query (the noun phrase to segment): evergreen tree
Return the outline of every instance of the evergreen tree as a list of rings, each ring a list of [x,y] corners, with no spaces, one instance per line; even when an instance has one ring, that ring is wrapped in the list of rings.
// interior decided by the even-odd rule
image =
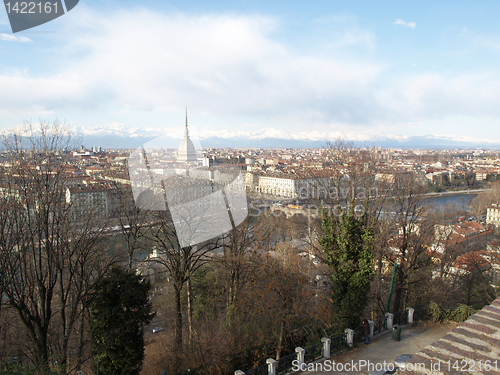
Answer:
[[[352,211],[349,215],[344,211],[340,216],[329,215],[326,211],[323,215],[322,226],[324,234],[320,241],[332,272],[331,276],[333,297],[332,299],[339,328],[354,328],[359,325],[361,316],[366,306],[370,284],[374,273],[373,256],[373,228],[367,228],[365,217],[357,218]]]
[[[155,315],[151,312],[152,305],[148,302],[150,283],[131,271],[126,271],[118,267],[113,267],[96,285],[89,299],[91,314],[90,324],[91,347],[98,373],[106,375],[136,375],[140,372],[144,355],[144,343],[142,325],[150,322]]]

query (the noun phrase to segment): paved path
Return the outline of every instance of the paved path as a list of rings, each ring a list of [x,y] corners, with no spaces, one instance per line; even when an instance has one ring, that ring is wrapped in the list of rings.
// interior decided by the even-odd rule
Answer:
[[[384,361],[392,364],[396,357],[402,354],[414,354],[418,352],[428,345],[441,338],[457,325],[455,324],[435,325],[428,323],[421,323],[415,327],[406,326],[402,328],[401,341],[393,341],[390,332],[384,334],[373,339],[369,345],[363,345],[337,356],[332,357],[329,361],[335,361],[335,369],[345,371],[333,371],[331,367],[331,362],[318,362],[323,364],[323,368],[316,364],[315,371],[309,371],[297,372],[304,375],[309,374],[319,375],[344,374],[348,375],[363,374],[369,374],[373,369],[368,370],[367,364],[369,363],[372,367],[377,365],[381,366]],[[358,365],[353,368],[347,366]],[[364,367],[359,367],[364,363]]]

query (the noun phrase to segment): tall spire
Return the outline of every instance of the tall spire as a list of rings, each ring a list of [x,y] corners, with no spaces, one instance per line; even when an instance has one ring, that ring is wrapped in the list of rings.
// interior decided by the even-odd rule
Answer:
[[[185,132],[184,137],[178,149],[177,158],[177,162],[196,162],[197,160],[196,151],[194,146],[192,142],[189,137],[188,126],[187,107],[186,110],[186,117]]]

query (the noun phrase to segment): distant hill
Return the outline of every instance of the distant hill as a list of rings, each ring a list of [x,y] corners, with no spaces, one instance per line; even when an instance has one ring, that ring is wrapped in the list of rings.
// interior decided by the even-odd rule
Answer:
[[[400,137],[382,136],[364,141],[352,140],[354,145],[360,147],[371,147],[417,149],[415,148],[428,149],[500,149],[500,144],[460,141],[449,138],[443,138],[430,135],[422,135],[424,136]],[[288,138],[269,137],[264,134],[251,134],[247,137],[240,134],[234,136],[216,137],[201,137],[201,147],[240,147],[263,148],[318,148],[325,147],[327,143],[326,136],[324,140],[301,139],[292,134]],[[98,146],[105,148],[136,148],[160,135],[159,131],[153,132],[144,131],[145,135],[139,135],[140,131],[135,130],[132,134],[126,131],[108,130],[103,134],[94,131],[91,135],[84,132],[76,132],[82,144],[87,147]]]

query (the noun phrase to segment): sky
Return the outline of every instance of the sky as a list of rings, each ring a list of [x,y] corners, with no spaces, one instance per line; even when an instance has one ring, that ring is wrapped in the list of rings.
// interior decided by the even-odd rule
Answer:
[[[479,3],[467,1],[284,1],[138,1],[80,0],[79,4],[65,15],[43,25],[13,35],[5,8],[0,8],[0,131],[7,131],[28,121],[61,121],[86,134],[126,133],[130,135],[160,135],[163,128],[183,127],[186,106],[190,121],[204,137],[275,137],[317,140],[344,138],[356,140],[375,140],[381,136],[397,139],[428,135],[461,141],[500,144],[500,28],[498,24],[500,2],[483,0]]]

